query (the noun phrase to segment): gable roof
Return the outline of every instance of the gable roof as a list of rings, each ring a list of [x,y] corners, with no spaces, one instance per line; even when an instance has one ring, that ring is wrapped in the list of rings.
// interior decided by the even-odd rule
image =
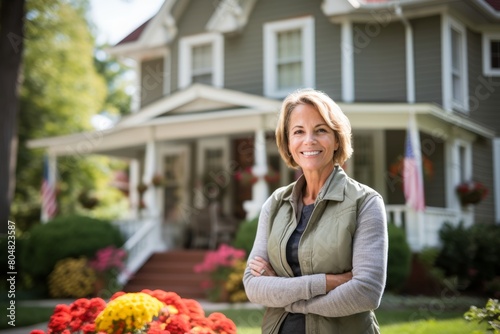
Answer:
[[[133,126],[147,122],[153,119],[174,114],[185,114],[203,111],[244,108],[249,109],[256,109],[262,111],[278,111],[281,105],[281,101],[267,98],[238,91],[210,86],[196,83],[185,89],[176,92],[144,107],[141,111],[125,118],[116,125],[117,128]]]
[[[171,13],[173,7],[178,0],[165,0],[158,12],[158,13],[141,25],[115,45],[107,50],[109,54],[118,56],[123,55],[129,55],[133,53],[147,48],[162,47],[169,43],[175,38],[177,31],[176,23]]]

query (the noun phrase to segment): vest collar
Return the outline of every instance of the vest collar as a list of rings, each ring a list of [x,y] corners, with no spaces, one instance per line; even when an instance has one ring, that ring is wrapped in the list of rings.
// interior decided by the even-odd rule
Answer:
[[[340,166],[336,165],[334,169],[327,179],[325,183],[320,191],[316,200],[316,202],[323,200],[343,201],[345,194],[345,189],[347,182],[347,176],[344,171]],[[282,199],[289,201],[298,203],[298,202],[302,195],[302,190],[304,186],[306,181],[304,175],[301,175],[297,181],[293,184],[292,191],[286,196]]]

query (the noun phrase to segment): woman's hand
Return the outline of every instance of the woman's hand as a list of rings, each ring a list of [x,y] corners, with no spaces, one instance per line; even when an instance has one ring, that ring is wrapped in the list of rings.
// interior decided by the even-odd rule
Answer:
[[[339,286],[347,282],[352,279],[353,276],[351,271],[341,274],[326,274],[326,291],[327,293]]]
[[[262,258],[258,256],[254,257],[256,258],[250,260],[248,265],[251,270],[252,275],[257,276],[277,276],[271,265],[265,260]]]

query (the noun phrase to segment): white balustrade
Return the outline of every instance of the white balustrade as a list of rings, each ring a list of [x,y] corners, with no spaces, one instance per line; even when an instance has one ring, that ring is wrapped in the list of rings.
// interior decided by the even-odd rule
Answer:
[[[415,212],[409,209],[404,205],[386,205],[387,219],[389,223],[393,223],[397,226],[403,228],[405,231],[408,242],[412,251],[419,251],[426,247],[436,247],[440,245],[439,232],[443,225],[447,222],[455,226],[462,222],[467,227],[473,224],[473,212],[467,209],[458,211],[453,209],[432,207],[426,207],[425,211],[421,214],[423,227],[420,235],[418,216]]]

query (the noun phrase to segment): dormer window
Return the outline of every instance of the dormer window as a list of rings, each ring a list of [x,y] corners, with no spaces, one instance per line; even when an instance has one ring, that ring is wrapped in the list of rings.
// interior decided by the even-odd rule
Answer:
[[[500,76],[500,32],[495,34],[484,34],[483,37],[483,74],[487,76]]]
[[[314,60],[315,56],[314,47],[314,19],[311,17],[305,17],[268,23],[264,25],[264,92],[266,96],[279,98],[283,97],[295,89],[305,87],[314,88],[315,84],[315,73]]]
[[[208,33],[182,38],[179,44],[179,88],[184,88],[194,83],[201,83],[218,87],[223,87],[223,66],[224,62],[223,53],[223,38],[220,34],[214,33]]]

